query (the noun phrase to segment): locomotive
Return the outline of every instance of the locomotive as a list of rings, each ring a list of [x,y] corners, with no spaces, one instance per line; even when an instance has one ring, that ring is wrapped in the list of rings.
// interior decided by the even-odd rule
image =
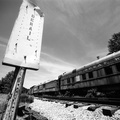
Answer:
[[[120,51],[114,53],[99,59],[83,66],[78,69],[75,69],[68,73],[64,73],[64,74],[58,76],[58,79],[42,84],[36,86],[32,86],[29,91],[29,94],[32,94],[37,96],[42,95],[53,95],[57,96],[61,95],[63,96],[67,95],[72,96],[84,96],[90,91],[93,89],[96,91],[98,91],[107,95],[108,96],[112,95],[112,96],[116,97],[120,97]]]

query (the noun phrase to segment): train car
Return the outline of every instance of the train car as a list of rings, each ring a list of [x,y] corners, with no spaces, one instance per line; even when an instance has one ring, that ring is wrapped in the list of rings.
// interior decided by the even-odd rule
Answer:
[[[28,93],[29,95],[33,95],[33,87],[35,86],[33,86],[29,89]]]
[[[35,85],[33,88],[33,95],[36,95],[34,96],[38,95],[38,90],[39,92],[38,85]]]
[[[53,95],[57,94],[55,93],[58,92],[58,80],[53,80],[44,84],[44,91],[42,91],[46,94]]]
[[[61,75],[61,77],[57,80],[59,80],[60,88],[61,91],[64,95],[66,92],[66,91],[72,94],[85,94],[87,93],[85,92],[91,88],[96,88],[100,91],[104,92],[111,91],[120,91],[120,51],[115,53],[114,53],[105,57],[95,61],[80,68],[81,69],[74,70],[71,72]]]
[[[118,92],[119,96],[120,96],[120,58],[120,51],[115,53],[114,53],[105,57],[88,64],[78,69],[74,69],[74,70],[68,73],[65,73],[59,76],[58,79],[59,80],[54,80],[44,84],[32,87],[31,93],[36,94],[43,94],[54,95],[59,93],[63,95],[69,94],[70,95],[84,95],[88,92],[87,91],[94,88],[101,92],[105,92],[104,93],[109,91],[115,93],[112,91]],[[117,95],[116,93],[115,95]]]
[[[38,94],[44,93],[43,92],[43,84],[39,84],[41,85],[38,85]]]
[[[56,80],[52,80],[52,81],[38,85],[32,86],[29,90],[29,94],[36,95],[34,96],[48,95],[56,95],[56,94],[58,91],[58,81]]]
[[[29,89],[28,94],[33,95],[39,91],[36,90],[38,90],[37,86],[33,85],[35,86],[33,86]]]

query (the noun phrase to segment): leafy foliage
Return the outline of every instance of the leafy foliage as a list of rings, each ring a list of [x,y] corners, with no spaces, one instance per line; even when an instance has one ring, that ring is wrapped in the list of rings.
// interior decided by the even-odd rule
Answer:
[[[0,87],[0,91],[1,93],[5,93],[6,94],[10,92],[13,85],[14,79],[13,80],[14,75],[14,71],[10,71],[12,72],[8,72],[8,73],[5,77],[1,79]],[[23,93],[27,93],[28,91],[29,90],[23,87],[22,92]]]
[[[2,93],[8,93],[11,89],[13,82],[14,71],[10,71],[12,72],[8,72],[8,73],[3,79],[2,77],[1,84],[1,89],[0,89]]]
[[[108,44],[108,49],[109,53],[107,54],[110,54],[116,52],[120,50],[120,32],[118,33],[113,34],[111,39],[109,39]]]

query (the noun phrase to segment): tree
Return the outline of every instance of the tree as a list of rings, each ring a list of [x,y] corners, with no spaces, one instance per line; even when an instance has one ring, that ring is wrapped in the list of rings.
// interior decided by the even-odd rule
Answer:
[[[109,39],[108,44],[108,49],[109,53],[107,54],[110,54],[116,52],[120,50],[120,32],[118,33],[113,34],[111,39]]]
[[[14,83],[14,77],[13,79],[14,75],[14,71],[10,71],[12,72],[8,72],[6,76],[3,78],[2,79],[0,83],[0,92],[4,93],[8,94],[7,93],[11,92],[11,89]],[[28,89],[24,87],[23,86],[22,93],[27,93],[28,91]]]
[[[5,93],[9,93],[11,89],[13,82],[14,71],[10,71],[12,72],[8,72],[8,74],[3,78],[2,78],[1,91],[1,92]]]

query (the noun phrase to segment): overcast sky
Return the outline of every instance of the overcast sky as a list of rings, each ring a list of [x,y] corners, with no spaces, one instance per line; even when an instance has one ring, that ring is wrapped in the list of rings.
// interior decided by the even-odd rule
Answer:
[[[43,32],[42,46],[40,62],[40,69],[37,71],[27,70],[25,79],[24,86],[28,88],[34,85],[37,85],[44,82],[56,79],[58,75],[62,74],[63,72],[67,72],[84,65],[95,60],[96,60],[96,56],[104,57],[108,52],[107,44],[108,46],[108,41],[114,33],[120,32],[120,0],[36,0],[37,5],[41,8],[45,15],[44,29]],[[0,79],[6,75],[9,71],[14,70],[14,67],[10,67],[2,65],[2,61],[4,56],[5,50],[15,21],[17,17],[22,0],[0,0]]]

